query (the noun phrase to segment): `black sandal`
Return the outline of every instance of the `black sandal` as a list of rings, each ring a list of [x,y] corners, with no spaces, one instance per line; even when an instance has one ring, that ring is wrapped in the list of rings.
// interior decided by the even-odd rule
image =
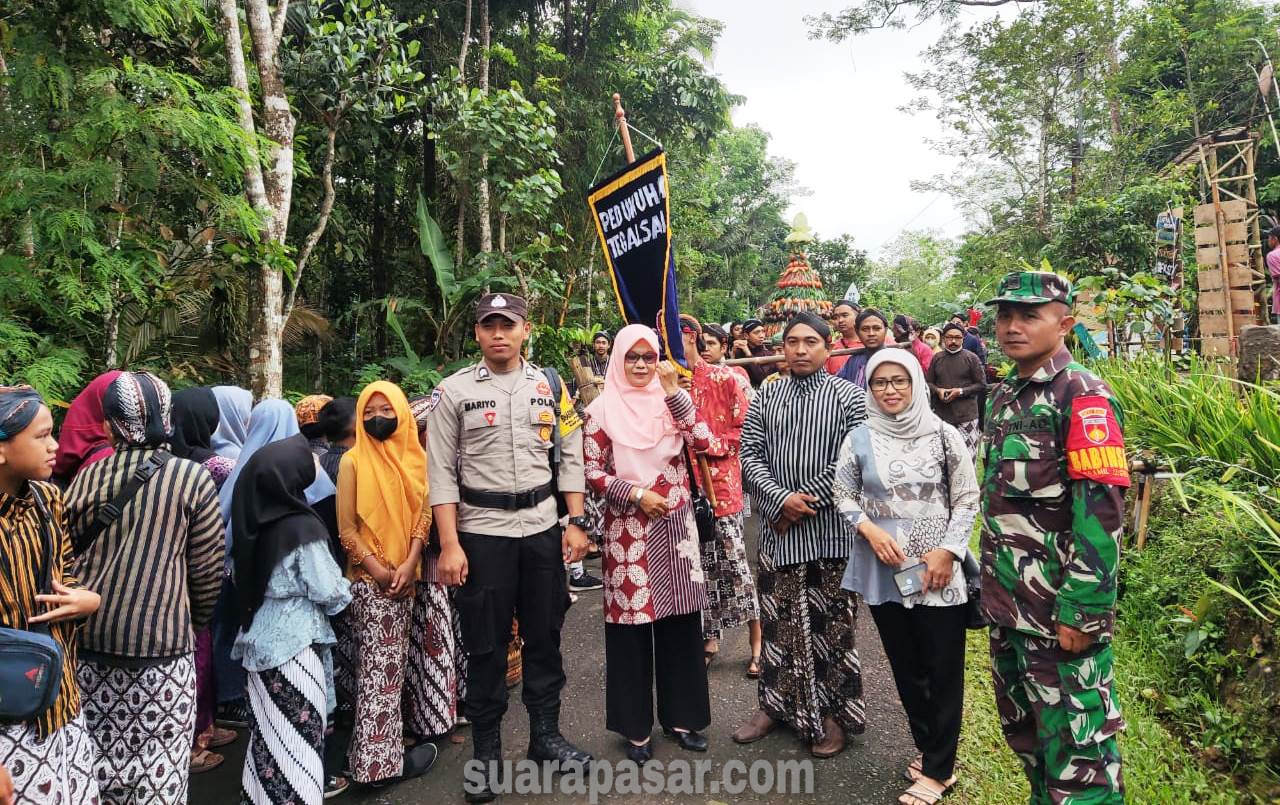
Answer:
[[[760,655],[754,655],[749,662],[745,674],[746,678],[755,680],[759,678],[761,674]]]

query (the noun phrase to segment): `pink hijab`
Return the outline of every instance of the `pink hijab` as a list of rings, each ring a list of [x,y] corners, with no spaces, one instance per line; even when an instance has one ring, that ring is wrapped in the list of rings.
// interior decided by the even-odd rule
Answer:
[[[111,456],[113,452],[106,432],[103,399],[108,388],[122,372],[114,370],[99,375],[74,399],[67,411],[59,434],[54,473],[56,477],[70,481],[80,469],[88,465]]]
[[[632,386],[625,374],[625,356],[640,340],[649,344],[658,355],[662,355],[655,332],[645,325],[633,324],[625,327],[617,334],[614,344],[613,359],[609,362],[602,394],[585,409],[611,440],[615,475],[633,484],[649,487],[665,471],[670,461],[683,451],[684,440],[666,405],[666,395],[655,373],[647,385],[639,387]]]

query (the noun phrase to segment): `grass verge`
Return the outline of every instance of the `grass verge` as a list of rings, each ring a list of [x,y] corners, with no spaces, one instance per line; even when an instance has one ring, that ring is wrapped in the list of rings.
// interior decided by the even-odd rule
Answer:
[[[1234,790],[1233,780],[1205,766],[1159,722],[1139,694],[1125,680],[1132,661],[1123,638],[1116,645],[1116,685],[1128,727],[1120,739],[1128,802],[1200,805],[1248,802]],[[1027,802],[1030,792],[1018,760],[1004,742],[994,701],[985,632],[969,632],[966,668],[965,715],[959,754],[958,784],[948,802],[976,804]]]
[[[1115,640],[1116,689],[1128,727],[1120,738],[1127,802],[1167,805],[1222,805],[1257,801],[1237,790],[1236,783],[1228,776],[1209,767],[1159,721],[1149,702],[1142,697],[1143,686],[1149,683],[1152,673],[1144,653],[1152,650],[1143,643],[1149,637],[1143,629],[1127,628],[1124,619],[1125,609],[1122,602]],[[1030,790],[1018,760],[1005,743],[995,705],[990,669],[987,632],[971,630],[968,634],[965,676],[965,708],[957,770],[958,784],[946,801],[968,805],[985,805],[1028,802]],[[977,552],[977,536],[972,547]]]

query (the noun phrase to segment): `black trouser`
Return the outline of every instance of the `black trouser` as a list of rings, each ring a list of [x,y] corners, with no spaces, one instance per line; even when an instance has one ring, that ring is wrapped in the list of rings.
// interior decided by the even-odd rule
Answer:
[[[522,700],[530,714],[558,708],[560,695],[566,681],[560,649],[560,634],[569,601],[562,555],[561,531],[558,527],[527,537],[506,537],[459,533],[459,542],[468,559],[468,578],[453,600],[459,614],[468,663],[466,714],[481,729],[497,726],[507,709],[507,652],[513,616],[519,621],[519,633],[523,641],[523,679]]]
[[[923,755],[922,773],[938,781],[947,781],[953,775],[962,719],[966,630],[966,606],[915,606],[908,609],[895,602],[869,606],[893,673],[897,690],[904,706],[915,745]]]
[[[605,623],[606,693],[606,728],[634,741],[642,741],[650,735],[653,723],[653,691],[656,676],[658,720],[665,729],[703,730],[710,724],[711,716],[700,611],[691,614],[667,617],[650,624],[627,625]]]

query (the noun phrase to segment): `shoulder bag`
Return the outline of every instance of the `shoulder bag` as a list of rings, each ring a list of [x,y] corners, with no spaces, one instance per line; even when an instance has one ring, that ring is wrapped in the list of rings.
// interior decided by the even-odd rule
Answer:
[[[48,710],[58,698],[62,681],[64,658],[62,646],[52,637],[48,623],[29,624],[27,629],[0,627],[0,720],[8,722],[27,722],[36,719]],[[33,489],[31,493],[38,513],[43,563],[36,591],[50,591],[54,561],[54,538],[49,529],[50,513],[39,493]],[[14,595],[18,595],[8,550],[0,553],[6,585]]]

